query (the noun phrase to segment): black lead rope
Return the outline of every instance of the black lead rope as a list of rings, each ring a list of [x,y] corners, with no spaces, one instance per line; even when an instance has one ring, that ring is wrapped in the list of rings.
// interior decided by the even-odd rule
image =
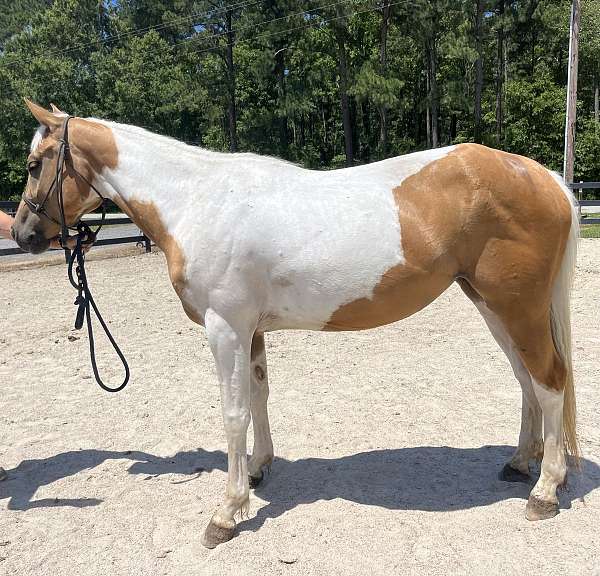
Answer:
[[[76,247],[72,252],[68,265],[68,275],[70,283],[79,292],[74,304],[78,306],[75,323],[75,329],[81,329],[85,318],[87,324],[91,362],[96,381],[101,388],[108,392],[117,392],[121,390],[127,385],[130,376],[129,367],[125,358],[103,319],[94,301],[88,286],[85,268],[85,261],[84,246],[93,244],[97,234],[105,221],[106,213],[103,196],[89,180],[71,164],[71,168],[77,176],[86,182],[102,201],[102,218],[99,226],[94,232],[84,223],[80,221],[76,227],[67,225],[65,214],[63,191],[63,170],[65,161],[70,152],[68,137],[68,124],[70,119],[67,115],[63,128],[63,137],[59,140],[60,144],[55,176],[42,201],[38,203],[29,198],[23,193],[22,198],[32,212],[45,217],[61,227],[60,242],[63,247],[67,247],[67,241],[71,238],[76,238]],[[91,306],[106,335],[123,364],[125,375],[123,382],[116,388],[107,387],[100,377],[96,362],[94,337],[90,310]],[[56,192],[60,221],[49,214],[46,205],[53,192]],[[69,237],[68,230],[76,230],[78,234]],[[77,277],[76,281],[73,273],[74,261],[78,261],[75,270]]]
[[[71,255],[68,266],[68,274],[70,282],[77,290],[78,294],[74,304],[78,306],[75,323],[75,329],[81,329],[85,318],[87,326],[91,363],[95,378],[99,386],[107,392],[117,392],[123,389],[129,381],[130,373],[128,364],[122,352],[114,339],[101,315],[89,289],[85,269],[85,256],[83,246],[94,242],[97,231],[93,233],[87,224],[81,222],[77,225],[76,246]],[[122,363],[125,373],[124,380],[118,387],[112,388],[106,385],[101,379],[96,362],[95,345],[90,307],[91,306],[100,324]],[[77,261],[75,272],[77,276],[76,281],[73,272],[75,261]]]

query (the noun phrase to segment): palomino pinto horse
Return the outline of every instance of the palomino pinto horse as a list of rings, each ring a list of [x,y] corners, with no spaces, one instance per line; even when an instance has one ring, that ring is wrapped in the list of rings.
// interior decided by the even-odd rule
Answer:
[[[363,330],[401,320],[428,305],[455,281],[474,303],[509,360],[522,388],[522,419],[518,447],[502,473],[505,480],[527,479],[530,460],[542,458],[541,474],[529,497],[525,515],[531,520],[552,517],[558,512],[557,488],[566,480],[566,452],[578,457],[571,347],[569,300],[576,255],[578,220],[572,196],[559,178],[532,160],[470,143],[416,153],[359,167],[323,172],[307,170],[277,159],[249,154],[222,154],[191,147],[135,127],[100,120],[73,118],[69,123],[70,152],[64,164],[64,208],[69,225],[99,205],[99,199],[86,180],[114,202],[165,252],[170,279],[190,319],[205,326],[220,381],[224,424],[228,445],[228,481],[224,501],[213,515],[203,538],[209,548],[233,537],[235,513],[248,511],[249,483],[256,486],[274,457],[267,411],[268,381],[263,332],[282,329]],[[32,142],[26,196],[39,203],[50,189],[47,212],[58,218],[58,192],[51,189],[66,115],[54,108],[52,113],[30,102],[26,103],[41,125]],[[59,232],[59,225],[21,203],[13,235],[23,249],[40,253]],[[253,453],[248,460],[245,434],[252,418],[254,433]]]

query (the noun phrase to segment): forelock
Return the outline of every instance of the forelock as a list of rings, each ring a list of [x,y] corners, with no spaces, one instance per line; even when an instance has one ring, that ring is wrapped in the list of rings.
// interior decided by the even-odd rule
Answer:
[[[42,140],[46,134],[47,130],[47,126],[40,125],[36,131],[31,142],[30,151],[33,152],[37,149]]]

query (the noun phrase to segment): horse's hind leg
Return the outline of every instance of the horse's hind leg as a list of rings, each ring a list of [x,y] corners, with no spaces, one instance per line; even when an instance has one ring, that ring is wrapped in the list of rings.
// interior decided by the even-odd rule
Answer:
[[[530,495],[526,513],[527,519],[534,520],[552,517],[558,513],[557,489],[566,480],[566,460],[564,440],[563,417],[564,396],[567,371],[564,362],[555,349],[551,328],[550,310],[548,305],[546,311],[532,310],[522,307],[518,307],[502,320],[521,358],[531,377],[533,391],[542,411],[543,419],[543,455],[540,477]]]
[[[251,350],[251,412],[254,437],[254,442],[252,455],[248,462],[249,483],[251,488],[257,487],[263,479],[263,468],[271,465],[273,458],[273,447],[268,417],[267,404],[269,392],[266,354],[265,350],[264,335],[258,332],[253,335]]]
[[[510,338],[519,357],[530,375],[534,394],[542,411],[544,449],[540,477],[530,495],[526,513],[527,519],[534,520],[552,517],[558,513],[557,488],[564,483],[566,476],[566,460],[564,439],[563,410],[568,371],[566,364],[557,350],[553,341],[550,306],[552,297],[551,282],[542,283],[543,274],[531,274],[529,283],[523,281],[519,284],[499,281],[492,284],[478,279],[472,283],[476,291],[481,295],[486,306],[495,314]]]
[[[518,445],[510,461],[505,465],[500,474],[500,478],[505,481],[512,481],[529,482],[529,460],[541,460],[543,455],[542,424],[542,412],[534,391],[531,377],[519,355],[512,340],[499,319],[486,305],[481,296],[463,279],[458,279],[457,282],[479,311],[486,323],[492,335],[509,360],[515,376],[521,385],[522,393],[522,402],[521,425],[519,436]]]

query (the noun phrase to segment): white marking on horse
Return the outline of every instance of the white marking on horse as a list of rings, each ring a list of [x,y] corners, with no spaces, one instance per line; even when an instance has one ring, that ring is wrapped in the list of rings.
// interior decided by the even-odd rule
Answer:
[[[30,152],[34,152],[36,150],[43,139],[47,131],[48,130],[46,126],[40,125],[35,132],[30,145]]]
[[[221,154],[193,148],[139,129],[103,122],[112,128],[119,151],[119,166],[105,177],[125,200],[151,202],[160,213],[165,227],[185,253],[188,290],[186,296],[201,315],[209,306],[204,295],[225,281],[235,291],[240,278],[252,285],[238,286],[239,296],[262,294],[261,301],[251,303],[261,311],[261,329],[292,328],[321,329],[339,307],[360,298],[370,298],[385,272],[404,261],[398,210],[392,190],[427,164],[448,154],[454,147],[416,153],[364,166],[327,172],[307,170],[277,159],[248,154]]]

